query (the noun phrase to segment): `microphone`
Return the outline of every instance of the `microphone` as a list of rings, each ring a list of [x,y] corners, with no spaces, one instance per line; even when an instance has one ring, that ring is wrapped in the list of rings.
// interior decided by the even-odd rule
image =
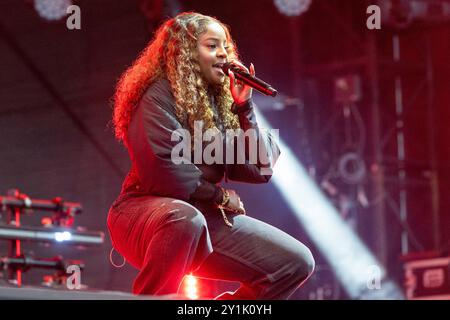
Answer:
[[[253,76],[233,63],[227,62],[222,65],[222,69],[224,73],[228,76],[228,71],[231,70],[234,74],[236,79],[241,81],[262,93],[266,95],[274,97],[277,95],[277,91],[272,86],[261,80]]]

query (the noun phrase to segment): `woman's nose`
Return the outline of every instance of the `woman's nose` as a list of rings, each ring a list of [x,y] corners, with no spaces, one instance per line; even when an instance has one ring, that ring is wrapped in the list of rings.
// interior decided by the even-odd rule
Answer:
[[[221,48],[217,51],[217,55],[218,57],[222,57],[226,58],[227,56],[227,52],[225,48]]]

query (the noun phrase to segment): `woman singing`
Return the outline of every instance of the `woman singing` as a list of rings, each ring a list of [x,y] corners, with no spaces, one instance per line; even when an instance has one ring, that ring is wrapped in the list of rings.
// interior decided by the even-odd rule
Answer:
[[[267,183],[271,176],[270,172],[279,153],[278,147],[270,135],[259,129],[255,116],[251,88],[235,79],[233,72],[225,75],[221,66],[228,61],[254,75],[255,69],[252,64],[249,70],[239,62],[236,48],[226,25],[212,17],[190,12],[180,14],[162,24],[152,40],[118,82],[114,102],[114,122],[116,138],[127,147],[131,161],[131,168],[122,186],[121,192],[108,213],[108,227],[114,248],[140,271],[133,284],[133,293],[155,295],[176,294],[184,276],[190,273],[201,277],[241,282],[240,288],[233,293],[224,293],[217,299],[287,299],[310,275],[314,268],[314,260],[309,249],[300,242],[279,229],[246,215],[244,205],[236,192],[219,186],[223,179],[251,183]],[[184,153],[184,159],[192,159],[178,164],[173,159],[173,151],[179,141],[173,138],[173,133],[184,129],[194,137],[197,123],[202,123],[202,130],[214,129],[222,133],[230,129],[257,132],[247,137],[246,145],[254,141],[270,161],[251,161],[246,148],[243,163],[218,162],[210,164],[200,163]],[[224,139],[227,151],[231,141]]]

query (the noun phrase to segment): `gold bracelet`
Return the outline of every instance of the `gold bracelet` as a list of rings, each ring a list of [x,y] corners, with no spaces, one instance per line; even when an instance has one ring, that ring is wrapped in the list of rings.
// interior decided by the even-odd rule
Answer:
[[[226,225],[231,228],[232,227],[233,227],[232,223],[229,221],[227,217],[223,208],[219,208],[222,214],[222,216]]]
[[[228,191],[229,190],[223,189],[225,188],[220,187],[222,191],[223,195],[223,198],[221,203],[219,206],[222,216],[226,225],[231,228],[233,226],[230,222],[227,217],[224,209],[230,199],[230,195]]]
[[[229,190],[223,189],[225,188],[220,187],[222,191],[223,195],[222,201],[220,205],[220,207],[225,207],[227,203],[228,203],[230,199],[230,195],[228,191]]]

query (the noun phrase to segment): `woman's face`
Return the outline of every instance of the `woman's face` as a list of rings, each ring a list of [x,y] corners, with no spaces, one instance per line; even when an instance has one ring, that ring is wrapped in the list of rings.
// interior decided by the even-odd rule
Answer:
[[[221,64],[227,62],[227,53],[228,45],[225,31],[221,25],[215,22],[208,24],[206,31],[198,39],[197,45],[199,56],[199,63],[201,72],[210,85],[218,85],[222,84],[225,78],[225,75],[221,68]]]

